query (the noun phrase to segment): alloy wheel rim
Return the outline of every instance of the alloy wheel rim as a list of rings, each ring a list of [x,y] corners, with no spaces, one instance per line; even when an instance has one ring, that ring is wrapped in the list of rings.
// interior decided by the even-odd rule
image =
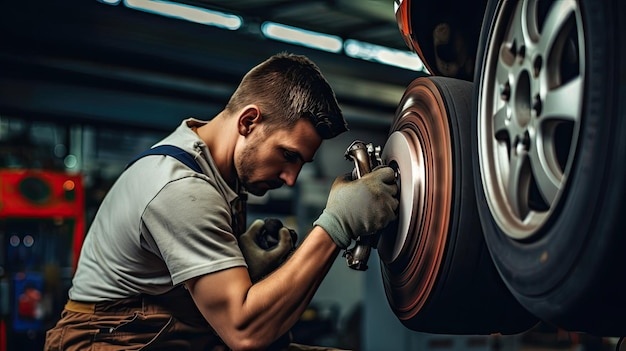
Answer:
[[[505,234],[514,240],[536,240],[537,235],[555,211],[562,197],[575,155],[582,115],[585,64],[583,31],[580,10],[575,0],[554,1],[551,6],[544,6],[547,2],[531,0],[504,3],[498,11],[493,25],[494,31],[485,50],[484,73],[479,82],[478,128],[480,174],[487,203],[496,223]]]

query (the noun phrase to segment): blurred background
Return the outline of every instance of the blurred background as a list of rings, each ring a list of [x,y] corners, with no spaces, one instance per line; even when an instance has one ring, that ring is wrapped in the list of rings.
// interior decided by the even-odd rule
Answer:
[[[337,175],[350,171],[353,166],[343,155],[350,143],[357,139],[384,146],[399,101],[408,83],[428,73],[415,54],[409,51],[399,33],[392,0],[287,1],[283,0],[178,1],[132,0],[68,0],[60,2],[38,0],[3,3],[0,18],[0,350],[40,350],[45,331],[55,323],[65,302],[80,244],[101,201],[128,161],[176,128],[182,119],[190,117],[209,120],[224,107],[244,73],[271,55],[284,51],[308,56],[316,62],[333,87],[351,130],[323,144],[314,162],[304,167],[295,187],[275,190],[262,197],[250,197],[248,219],[277,217],[304,237],[325,205],[330,184]],[[543,324],[520,336],[467,336],[433,335],[407,330],[390,311],[381,283],[380,270],[375,253],[366,272],[353,271],[340,256],[299,323],[292,329],[297,342],[369,351],[400,350],[612,350],[616,341],[569,333]]]

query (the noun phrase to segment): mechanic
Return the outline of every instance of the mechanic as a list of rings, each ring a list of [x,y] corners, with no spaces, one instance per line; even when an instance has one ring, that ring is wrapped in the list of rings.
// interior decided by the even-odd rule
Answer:
[[[45,350],[78,350],[85,349],[120,350],[137,349],[212,350],[224,347],[234,350],[262,350],[275,346],[299,319],[340,251],[359,235],[374,234],[395,219],[398,203],[394,172],[390,167],[381,167],[355,181],[346,175],[337,177],[330,190],[326,206],[306,237],[295,251],[289,229],[282,227],[279,231],[280,240],[274,248],[264,250],[255,242],[264,221],[256,220],[246,229],[242,200],[246,193],[261,195],[282,185],[293,186],[304,163],[311,162],[323,139],[330,139],[348,129],[332,89],[316,65],[304,56],[281,53],[269,58],[247,73],[223,110],[209,122],[188,118],[172,133],[156,145],[175,145],[192,156],[201,169],[200,174],[174,157],[151,155],[136,160],[121,174],[104,199],[86,236],[66,306],[56,326],[47,332]],[[287,340],[282,349],[328,350],[291,343]]]

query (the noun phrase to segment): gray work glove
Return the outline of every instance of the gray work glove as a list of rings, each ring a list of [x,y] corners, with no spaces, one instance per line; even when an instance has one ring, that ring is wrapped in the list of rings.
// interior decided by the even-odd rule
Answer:
[[[239,246],[247,263],[250,276],[253,283],[257,282],[273,271],[284,262],[293,249],[295,245],[292,241],[292,236],[289,229],[285,227],[280,228],[278,231],[279,240],[274,246],[267,248],[259,246],[259,236],[262,235],[265,223],[263,220],[257,219],[252,223],[248,229],[239,239]]]
[[[339,176],[332,185],[326,207],[314,224],[323,228],[340,248],[345,249],[350,245],[351,240],[363,235],[372,235],[386,227],[389,223],[397,218],[396,210],[399,202],[396,197],[398,190],[393,169],[387,166],[382,166],[356,180],[352,180],[350,175]]]

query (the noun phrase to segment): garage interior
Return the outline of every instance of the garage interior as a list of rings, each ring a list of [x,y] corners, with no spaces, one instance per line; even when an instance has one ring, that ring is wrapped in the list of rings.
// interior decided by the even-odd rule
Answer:
[[[351,130],[322,144],[314,163],[305,166],[295,187],[274,190],[264,197],[250,197],[249,219],[275,216],[304,236],[325,204],[332,180],[339,174],[350,172],[354,165],[342,156],[352,140],[363,140],[380,146],[385,145],[400,101],[407,86],[417,78],[429,76],[428,70],[410,50],[401,35],[391,0],[317,0],[299,1],[277,0],[177,0],[172,2],[151,0],[71,0],[59,1],[13,1],[2,6],[0,18],[0,169],[45,169],[81,175],[84,183],[85,225],[92,219],[103,196],[130,159],[169,133],[186,117],[210,119],[220,111],[245,72],[271,55],[282,51],[305,55],[317,64],[332,86]],[[340,256],[314,298],[311,307],[293,330],[297,340],[306,343],[367,351],[400,350],[613,350],[617,341],[572,333],[541,323],[528,332],[516,335],[443,335],[418,332],[406,328],[390,310],[381,280],[380,264],[374,252],[368,271],[358,272],[347,268],[345,259]],[[330,35],[341,43],[338,49],[317,49],[290,41],[271,37],[266,30],[270,24]],[[192,21],[191,11],[205,10],[232,16],[242,22],[233,29]],[[41,330],[29,334],[27,325],[9,346],[31,347],[41,342]],[[13,293],[9,284],[10,263],[4,262],[7,268],[0,270],[3,297]],[[13,302],[6,296],[0,303],[0,317],[7,321],[12,318]],[[399,60],[400,67],[380,61],[389,56]],[[0,237],[0,244],[7,247],[10,237]],[[68,284],[70,277],[66,271],[61,284]],[[388,55],[376,56],[378,48]]]

